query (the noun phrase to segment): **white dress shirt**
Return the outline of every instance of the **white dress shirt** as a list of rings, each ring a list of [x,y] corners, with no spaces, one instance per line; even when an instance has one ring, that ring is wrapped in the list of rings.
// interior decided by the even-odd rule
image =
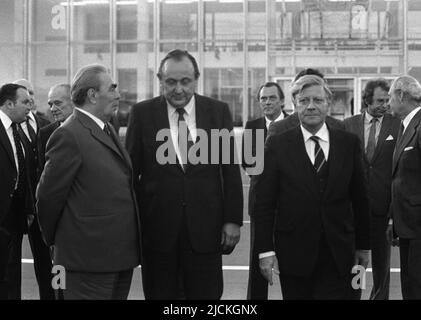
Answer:
[[[105,123],[101,120],[92,114],[80,108],[76,107],[74,108],[83,113],[89,117],[99,126],[101,130],[104,130],[105,127]]]
[[[282,111],[281,111],[280,115],[273,121],[268,119],[265,115],[265,119],[266,127],[269,131],[269,127],[272,122],[276,122],[284,119],[285,116],[284,115]]]
[[[36,134],[37,132],[37,125],[34,114],[31,112],[29,112],[28,115],[29,123],[33,129]],[[25,134],[29,140],[30,141],[32,141],[28,130],[26,121],[25,121],[20,124],[20,125]]]
[[[404,129],[402,135],[402,137],[404,133],[410,122],[416,114],[421,108],[421,105],[410,112],[404,119],[402,123],[403,123]]]
[[[324,123],[323,125],[315,135],[319,137],[319,144],[324,154],[326,161],[328,160],[329,150],[329,133],[326,124]],[[308,131],[301,125],[300,125],[304,140],[305,144],[306,151],[309,158],[313,165],[314,165],[315,159],[315,154],[314,152],[316,143],[312,140],[310,138],[314,135]]]
[[[13,151],[14,159],[17,171],[18,173],[19,171],[18,158],[17,151],[13,135],[13,130],[11,126],[13,122],[12,121],[1,109],[0,111],[0,120],[2,123],[4,127],[10,142]],[[17,180],[19,179],[16,179],[15,190],[17,187],[18,182]],[[24,150],[23,145],[22,148]]]
[[[179,113],[177,112],[175,107],[171,106],[167,100],[167,106],[168,116],[170,127],[172,140],[175,151],[180,164],[183,164],[178,144],[178,123]],[[194,95],[188,103],[184,108],[186,112],[183,115],[191,136],[194,142],[196,141],[197,135],[196,119],[195,106],[195,100]]]

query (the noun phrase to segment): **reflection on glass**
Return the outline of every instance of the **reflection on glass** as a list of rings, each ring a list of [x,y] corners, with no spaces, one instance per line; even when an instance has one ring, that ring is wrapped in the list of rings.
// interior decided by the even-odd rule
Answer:
[[[32,5],[32,34],[33,40],[40,41],[67,41],[67,30],[66,32],[67,25],[66,20],[67,18],[66,13],[68,9],[66,1],[60,0],[52,0],[48,1],[40,0],[33,0]]]
[[[74,16],[73,27],[74,33],[73,37],[75,40],[94,41],[102,40],[104,43],[95,44],[93,43],[84,45],[84,51],[87,53],[94,53],[101,54],[109,52],[109,43],[110,32],[109,20],[110,12],[109,14],[110,7],[108,2],[91,2],[79,0],[74,2]]]
[[[233,119],[234,124],[241,126],[242,124],[243,93],[242,82],[242,68],[204,68],[204,94],[213,98],[224,101],[229,105]]]
[[[353,114],[352,107],[354,91],[354,83],[353,79],[327,79],[328,84],[333,94],[330,110],[330,115],[338,119],[342,120],[352,115]]]
[[[0,85],[6,83],[11,82],[22,77],[24,73],[23,66],[23,46],[19,45],[14,46],[0,46]]]
[[[24,0],[1,0],[0,21],[0,43],[4,43],[10,45],[17,43],[23,43],[24,13]]]
[[[197,14],[198,7],[196,1],[177,2],[167,1],[160,1],[161,9],[161,14],[160,19],[161,23],[160,30],[160,39],[197,39],[197,26],[198,12]]]
[[[54,85],[61,83],[68,83],[67,70],[67,49],[65,45],[47,45],[43,44],[41,45],[33,45],[30,67],[31,67],[31,80],[34,84],[35,98],[35,102],[37,109],[44,113],[48,113],[47,97],[49,89]]]

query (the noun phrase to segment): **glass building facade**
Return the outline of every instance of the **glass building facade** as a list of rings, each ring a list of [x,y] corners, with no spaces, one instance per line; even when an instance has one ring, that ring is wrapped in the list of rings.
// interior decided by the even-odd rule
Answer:
[[[361,91],[368,78],[381,76],[390,79],[406,72],[421,80],[421,1],[415,0],[154,0],[0,0],[0,84],[20,78],[27,78],[34,84],[37,104],[42,111],[47,110],[47,94],[50,87],[56,83],[70,82],[77,69],[88,63],[100,63],[108,67],[119,85],[121,96],[121,112],[125,112],[136,102],[159,94],[159,83],[155,75],[160,61],[169,50],[176,48],[188,49],[198,60],[201,76],[198,83],[198,92],[229,103],[236,126],[243,126],[247,120],[261,116],[256,98],[257,88],[266,81],[279,81],[286,94],[286,109],[291,111],[293,107],[289,98],[289,84],[295,74],[306,67],[317,68],[325,74],[334,93],[331,114],[340,119],[359,112],[361,104]]]

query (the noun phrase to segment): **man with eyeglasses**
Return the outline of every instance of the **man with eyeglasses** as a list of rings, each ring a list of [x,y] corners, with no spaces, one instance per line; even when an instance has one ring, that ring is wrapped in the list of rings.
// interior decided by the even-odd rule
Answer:
[[[250,182],[248,208],[251,223],[250,226],[250,264],[247,295],[247,299],[256,300],[267,300],[268,296],[268,285],[266,279],[262,277],[259,267],[258,253],[254,249],[254,225],[253,210],[255,195],[254,191],[257,175],[253,175],[251,169],[255,168],[256,163],[248,163],[245,154],[245,144],[250,143],[253,157],[257,156],[256,151],[256,144],[264,144],[270,125],[287,117],[288,115],[284,110],[284,94],[279,85],[275,82],[267,82],[258,89],[257,99],[263,114],[263,117],[247,121],[244,131],[251,130],[251,139],[246,139],[243,134],[242,153],[243,157],[242,166],[250,176]],[[262,141],[257,141],[257,130],[261,130],[264,132]]]
[[[366,111],[361,114],[349,118],[344,121],[346,129],[359,137],[363,154],[364,166],[368,182],[368,191],[370,203],[370,225],[371,253],[373,284],[370,299],[375,300],[387,300],[389,296],[391,246],[387,241],[385,232],[388,224],[388,212],[391,199],[391,172],[393,153],[398,133],[400,121],[388,113],[389,85],[385,79],[374,79],[367,82],[363,95],[363,100],[367,107]],[[361,299],[361,290],[356,290],[352,293],[356,299]]]
[[[263,173],[259,176],[256,186],[256,200],[254,208],[255,226],[255,245],[259,255],[261,272],[270,284],[273,284],[272,277],[273,273],[279,274],[283,298],[288,300],[303,299],[307,300],[320,299],[348,299],[353,276],[352,271],[354,264],[367,268],[369,256],[369,226],[368,203],[360,143],[355,135],[336,128],[325,122],[329,108],[332,94],[325,81],[316,75],[305,75],[296,81],[291,89],[292,99],[300,121],[300,125],[281,134],[268,137],[265,148]]]

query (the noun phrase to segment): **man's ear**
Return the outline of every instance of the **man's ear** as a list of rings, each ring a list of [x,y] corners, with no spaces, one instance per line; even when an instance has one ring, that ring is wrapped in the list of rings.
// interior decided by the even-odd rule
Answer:
[[[88,89],[87,93],[87,97],[88,101],[92,104],[96,104],[97,97],[96,96],[96,90],[92,88],[91,88],[89,89]]]
[[[8,110],[10,110],[14,108],[15,104],[12,100],[8,99],[7,99],[4,104]]]

